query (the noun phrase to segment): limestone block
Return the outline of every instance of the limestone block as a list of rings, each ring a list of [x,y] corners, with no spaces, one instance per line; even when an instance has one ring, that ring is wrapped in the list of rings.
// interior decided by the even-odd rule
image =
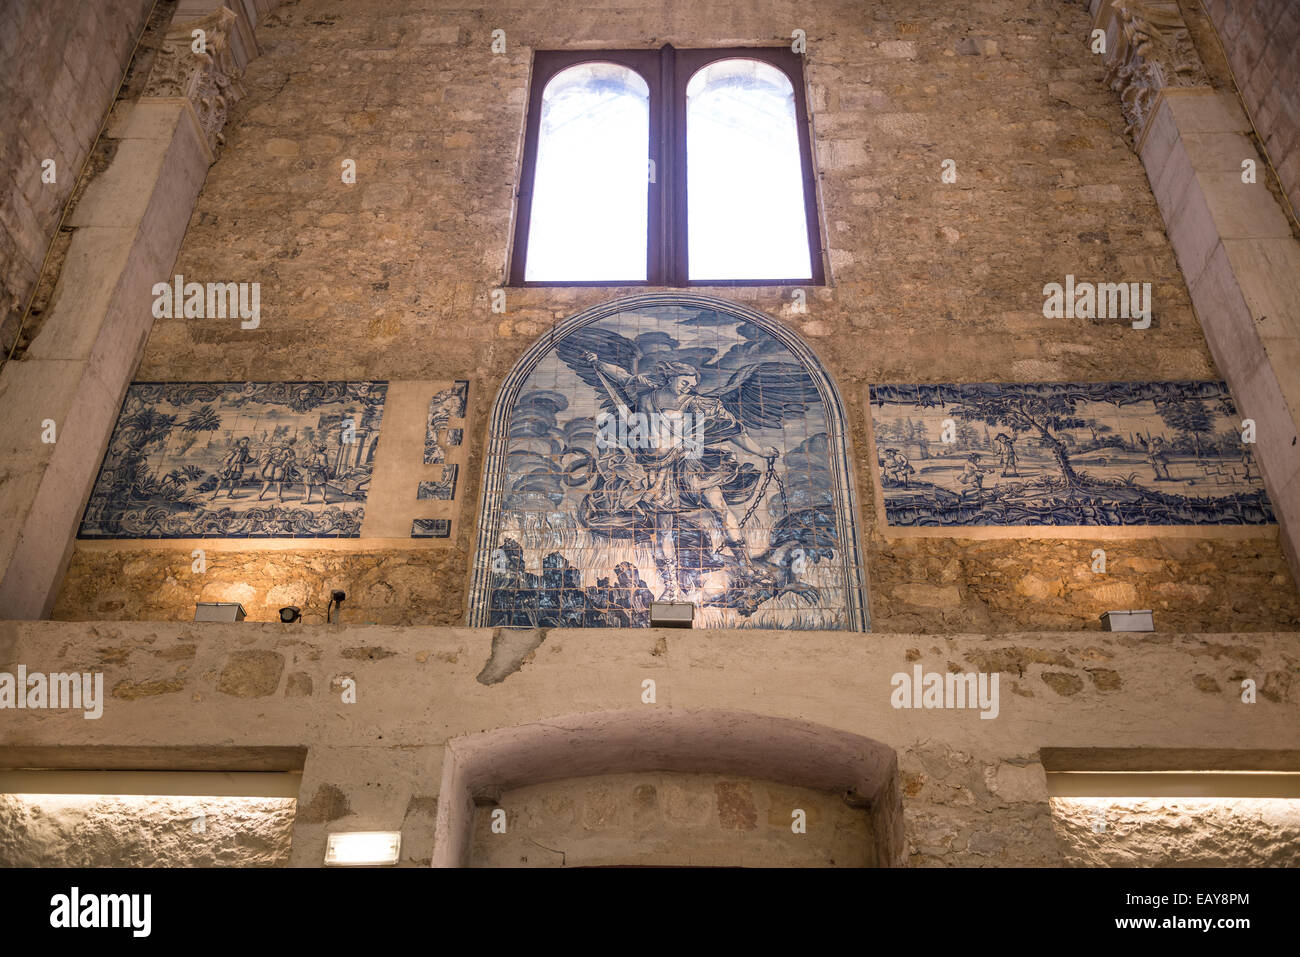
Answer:
[[[90,185],[68,221],[73,227],[96,226],[134,230],[142,221],[156,187],[166,154],[158,148],[154,140],[130,139],[121,141],[112,163]],[[177,122],[181,119],[178,111],[176,115]]]
[[[132,128],[142,135],[124,140],[113,161],[76,211],[78,225],[103,229],[86,238],[84,253],[69,261],[70,271],[60,278],[69,306],[82,289],[90,304],[104,307],[79,317],[62,311],[42,346],[44,355],[77,355],[89,349],[88,362],[57,366],[42,358],[19,364],[12,377],[29,383],[25,389],[0,388],[0,410],[5,418],[19,421],[56,399],[64,406],[53,415],[63,431],[60,443],[36,454],[50,463],[0,579],[0,603],[14,616],[47,614],[72,547],[73,536],[124,390],[135,367],[152,323],[149,287],[166,276],[187,225],[193,201],[204,178],[209,157],[184,101],[139,106],[132,114]],[[111,272],[113,263],[122,265],[115,282]],[[144,138],[146,129],[160,134],[160,139]]]
[[[1167,227],[1167,231],[1184,275],[1191,277],[1198,277],[1218,244],[1218,233],[1214,217],[1198,176],[1191,165],[1190,158],[1182,158],[1176,149],[1169,162],[1170,178],[1166,183],[1157,173],[1156,180],[1161,192],[1156,195],[1168,197],[1160,205]]]
[[[1280,239],[1225,239],[1223,245],[1241,292],[1256,321],[1259,336],[1267,344],[1270,340],[1287,339],[1300,339],[1300,244],[1287,237]]]
[[[884,57],[892,59],[915,59],[917,54],[915,41],[887,40],[880,43],[877,48],[878,52]]]
[[[52,359],[88,359],[101,328],[100,322],[108,313],[130,256],[134,230],[114,227],[86,226],[75,231],[48,309],[48,315],[28,350],[29,358]]]
[[[1262,181],[1251,184],[1241,182],[1242,162],[1248,159],[1255,161],[1258,167],[1262,168],[1263,164],[1250,140],[1236,132],[1189,132],[1184,130],[1179,132],[1181,142],[1196,173],[1230,173],[1236,175],[1236,184],[1226,183],[1228,196],[1240,199],[1248,192],[1267,192],[1266,187],[1261,191]],[[1207,180],[1204,186],[1210,185],[1212,181]]]
[[[1300,801],[1277,799],[1241,798],[1188,798],[1148,799],[1124,798],[1051,798],[1052,822],[1061,845],[1066,866],[1149,867],[1225,867],[1296,866],[1300,861]]]
[[[296,803],[294,798],[148,795],[0,795],[0,867],[283,867],[289,864],[290,842]]]
[[[40,362],[9,362],[0,371],[0,407],[6,427],[0,431],[0,458],[6,465],[47,463],[54,453],[58,443],[48,444],[42,441],[43,420],[53,419],[56,426],[56,439],[62,439],[66,428],[68,411],[71,407],[86,363],[74,360],[45,360]]]
[[[304,804],[294,823],[292,866],[320,867],[324,859],[327,836],[332,831],[373,830],[402,832],[401,865],[427,867],[432,859],[437,801],[442,776],[443,748],[439,746],[392,749],[382,748],[322,747],[313,749],[304,768],[299,800]],[[364,683],[357,702],[366,694]],[[301,700],[294,703],[298,709],[304,708]]]
[[[1229,91],[1212,91],[1207,87],[1191,90],[1165,90],[1164,107],[1169,110],[1178,129],[1184,133],[1229,132],[1247,133],[1251,127],[1235,96]]]
[[[559,780],[516,788],[501,795],[498,804],[480,806],[475,816],[471,865],[476,866],[567,866],[612,863],[659,865],[686,864],[797,866],[868,866],[874,862],[871,823],[863,809],[848,806],[840,795],[745,778],[727,778],[712,774],[645,772]],[[492,816],[504,810],[507,824],[505,832],[491,830]],[[796,834],[791,824],[799,819],[804,829]]]
[[[250,698],[267,696],[276,693],[286,660],[283,655],[265,650],[232,651],[221,674],[217,690],[228,695]]]
[[[1277,302],[1276,295],[1285,295],[1285,282],[1279,287],[1273,267],[1290,257],[1288,253],[1269,253],[1274,240],[1263,240],[1244,246],[1233,243],[1231,256],[1225,244],[1191,288],[1201,314],[1212,318],[1206,323],[1207,337],[1217,360],[1228,376],[1241,407],[1240,414],[1256,419],[1262,469],[1269,482],[1286,482],[1300,467],[1300,448],[1291,444],[1297,432],[1297,408],[1300,403],[1300,388],[1294,363],[1289,361],[1295,354],[1296,340],[1289,332],[1291,306],[1273,313],[1277,328],[1257,319],[1255,312],[1246,304],[1245,291],[1239,283],[1244,279],[1259,307],[1270,308]],[[1293,502],[1270,493],[1284,526],[1291,516]],[[1262,340],[1261,331],[1267,325],[1270,338]],[[1269,316],[1261,310],[1258,316]]]
[[[1241,182],[1241,168],[1239,160],[1235,168],[1227,171],[1197,171],[1197,181],[1211,212],[1215,231],[1222,239],[1267,238],[1291,239],[1291,232],[1285,216],[1271,194],[1261,183],[1245,184]],[[1243,137],[1238,137],[1242,144],[1241,158],[1259,158]]]
[[[959,589],[954,585],[937,586],[925,584],[909,584],[896,587],[892,594],[901,601],[921,606],[953,608],[961,604]]]
[[[1259,346],[1251,312],[1239,287],[1225,248],[1220,244],[1208,260],[1205,268],[1189,282],[1192,298],[1205,330],[1206,338],[1218,366],[1228,381],[1239,404],[1248,402],[1245,384],[1266,360]]]
[[[36,462],[20,464],[9,460],[0,470],[0,513],[7,517],[0,525],[0,562],[7,563],[16,548],[23,522],[39,487],[44,471],[43,464]]]

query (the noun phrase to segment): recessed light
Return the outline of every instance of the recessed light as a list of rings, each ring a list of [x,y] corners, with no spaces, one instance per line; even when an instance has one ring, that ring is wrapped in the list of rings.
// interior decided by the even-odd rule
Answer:
[[[401,842],[401,832],[347,832],[328,834],[325,861],[325,866],[372,866],[393,865],[398,862]]]

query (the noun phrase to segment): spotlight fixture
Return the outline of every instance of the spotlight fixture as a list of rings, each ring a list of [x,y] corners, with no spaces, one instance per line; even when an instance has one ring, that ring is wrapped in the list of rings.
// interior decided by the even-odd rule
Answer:
[[[401,832],[352,832],[348,833],[332,833],[328,835],[326,853],[324,862],[326,866],[370,866],[393,865],[398,862],[401,842]]]
[[[685,602],[652,602],[650,609],[650,625],[656,627],[693,628],[693,622],[694,604]]]
[[[341,606],[346,597],[345,591],[339,589],[335,589],[331,591],[331,596],[329,602],[327,603],[326,616],[327,623],[338,623],[341,617]]]
[[[235,602],[198,602],[196,606],[194,621],[199,622],[239,622],[244,620],[246,613],[241,603]]]
[[[1101,614],[1100,619],[1105,629],[1112,632],[1154,632],[1152,610],[1113,610]]]
[[[301,620],[301,609],[296,606],[286,606],[279,609],[280,622],[285,623],[294,623]]]

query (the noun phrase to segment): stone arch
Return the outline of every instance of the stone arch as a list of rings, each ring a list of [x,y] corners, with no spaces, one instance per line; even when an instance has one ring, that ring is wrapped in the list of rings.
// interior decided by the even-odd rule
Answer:
[[[661,292],[612,301],[566,319],[530,347],[506,379],[492,408],[468,617],[471,625],[519,627],[644,627],[650,600],[686,600],[696,605],[696,627],[869,630],[861,568],[848,427],[842,399],[820,361],[800,338],[774,318],[723,299]],[[697,370],[693,396],[650,395],[667,359]],[[677,431],[677,466],[665,467],[658,452],[627,451],[647,448],[637,424]],[[592,370],[587,354],[599,355],[605,372]],[[633,416],[608,412],[626,401]]]
[[[434,867],[454,867],[468,864],[475,804],[493,802],[504,792],[526,785],[618,772],[669,771],[739,775],[841,794],[849,804],[870,811],[877,866],[903,866],[904,836],[896,751],[877,740],[815,723],[736,710],[643,708],[564,716],[457,737],[446,743],[435,828]]]

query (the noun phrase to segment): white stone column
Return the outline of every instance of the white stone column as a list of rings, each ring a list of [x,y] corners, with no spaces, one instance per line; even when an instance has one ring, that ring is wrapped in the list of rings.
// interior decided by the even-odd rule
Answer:
[[[111,164],[89,185],[68,223],[76,229],[45,322],[22,361],[8,362],[0,374],[0,420],[7,424],[0,442],[0,513],[7,519],[0,529],[0,617],[24,619],[48,617],[73,549],[78,526],[127,386],[140,360],[153,321],[151,286],[170,277],[198,193],[218,150],[229,109],[243,93],[238,80],[245,62],[257,53],[252,16],[266,13],[265,0],[229,0],[237,10],[212,5],[212,0],[183,0],[156,58],[144,93],[120,125],[118,149]],[[204,53],[195,53],[193,30],[204,29]],[[46,420],[53,421],[56,441],[47,443]]]
[[[1095,27],[1106,31],[1106,54],[1112,86],[1119,94],[1133,148],[1141,157],[1211,352],[1238,405],[1241,418],[1255,421],[1257,441],[1253,447],[1280,529],[1293,574],[1300,581],[1300,341],[1300,249],[1284,213],[1265,183],[1263,162],[1248,135],[1251,127],[1234,94],[1212,88],[1175,0],[1091,0]],[[1243,181],[1243,162],[1254,162],[1255,182]]]

